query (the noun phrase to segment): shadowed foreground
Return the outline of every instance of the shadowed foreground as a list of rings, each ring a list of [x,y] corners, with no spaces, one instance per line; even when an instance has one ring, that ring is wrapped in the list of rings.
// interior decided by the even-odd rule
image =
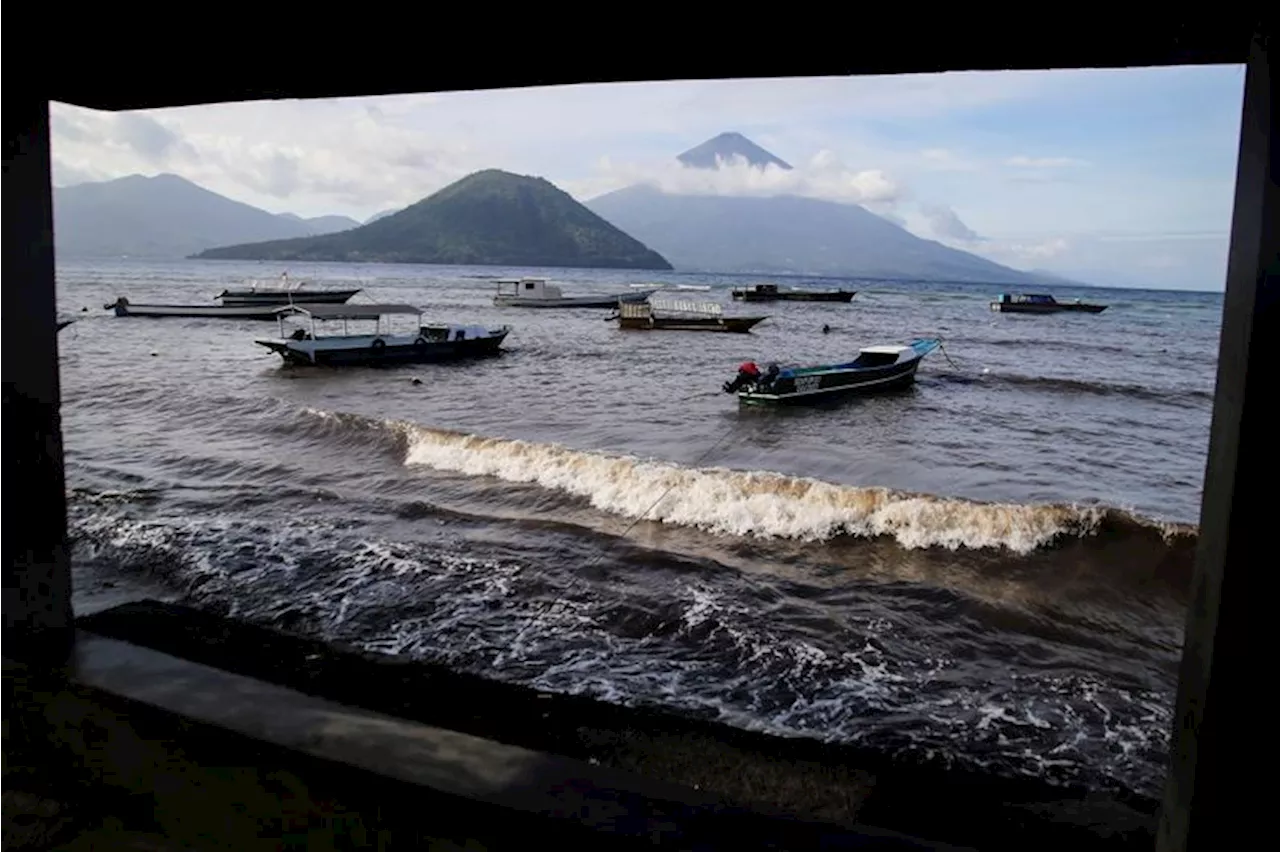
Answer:
[[[392,836],[417,844],[450,838],[492,849],[554,831],[569,845],[600,842],[600,830],[617,843],[655,839],[729,846],[848,844],[862,848],[925,848],[861,824],[988,849],[1014,842],[1043,848],[1151,848],[1155,803],[1117,801],[1035,783],[956,775],[937,768],[896,766],[885,758],[806,740],[784,740],[652,710],[624,708],[502,684],[420,663],[362,655],[173,605],[140,601],[83,618],[72,679],[33,676],[20,665],[5,663],[5,848],[232,848],[378,848]]]

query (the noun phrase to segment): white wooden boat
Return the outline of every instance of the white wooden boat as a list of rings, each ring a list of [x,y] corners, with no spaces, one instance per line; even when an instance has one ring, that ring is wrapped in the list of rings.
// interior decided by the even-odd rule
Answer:
[[[571,297],[564,296],[560,287],[549,283],[546,279],[524,278],[497,280],[498,291],[493,300],[495,306],[512,307],[560,308],[615,308],[621,302],[641,302],[657,291],[656,287],[618,295],[594,295]]]
[[[421,309],[408,304],[363,304],[359,305],[295,305],[276,309],[280,330],[280,339],[259,339],[255,342],[280,355],[286,364],[339,366],[442,362],[500,354],[500,346],[510,331],[508,325],[496,328],[455,324],[423,324]],[[373,324],[371,329],[351,334],[349,326],[352,321]],[[322,323],[341,323],[341,333],[325,334]],[[286,319],[301,320],[301,326],[286,334]],[[400,329],[395,327],[397,317],[401,318]]]
[[[741,317],[724,317],[722,305],[712,302],[696,302],[687,300],[651,299],[646,303],[623,303],[618,306],[618,313],[609,318],[618,320],[620,329],[647,330],[707,331],[713,332],[746,333],[754,326],[768,317],[763,316]]]
[[[159,318],[163,317],[216,318],[246,320],[275,320],[280,304],[250,305],[184,305],[162,304],[132,304],[124,297],[119,297],[116,302],[104,305],[104,309],[113,311],[117,317],[138,317]]]

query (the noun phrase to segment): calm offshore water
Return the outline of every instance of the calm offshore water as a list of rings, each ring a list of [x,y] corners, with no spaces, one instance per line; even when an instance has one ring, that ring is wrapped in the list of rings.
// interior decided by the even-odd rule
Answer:
[[[79,607],[89,609],[143,590],[279,627],[550,689],[711,715],[744,727],[852,742],[1021,773],[1155,793],[1162,776],[1210,418],[1221,308],[1220,294],[1087,290],[1054,292],[1111,305],[1102,315],[1008,316],[987,309],[1000,287],[820,280],[860,291],[851,304],[733,304],[727,291],[752,279],[671,274],[334,264],[290,265],[291,279],[366,287],[357,300],[408,302],[429,308],[429,319],[513,326],[503,357],[476,363],[379,369],[287,369],[253,338],[276,334],[274,323],[113,317],[108,301],[208,303],[221,288],[250,278],[275,279],[283,269],[251,262],[59,262],[59,312],[80,320],[60,334],[64,425]],[[719,388],[741,361],[847,361],[861,346],[942,336],[911,390],[816,410],[745,410]],[[679,297],[723,302],[728,313],[770,315],[751,335],[619,331],[603,311],[494,308],[492,276],[551,276],[569,293],[616,291],[647,280],[712,285]]]

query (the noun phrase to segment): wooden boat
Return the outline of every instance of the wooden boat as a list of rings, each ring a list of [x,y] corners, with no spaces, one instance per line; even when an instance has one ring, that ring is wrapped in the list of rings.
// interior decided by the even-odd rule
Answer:
[[[307,289],[304,284],[290,285],[287,273],[283,273],[278,284],[270,284],[255,282],[246,288],[232,289],[225,289],[215,297],[223,306],[282,306],[292,304],[344,304],[362,289]]]
[[[734,289],[731,294],[734,299],[747,302],[792,301],[850,302],[857,291],[833,290],[822,291],[794,289],[780,289],[776,284],[758,284],[742,289]]]
[[[863,348],[855,360],[839,364],[781,368],[772,363],[763,373],[754,362],[747,362],[740,366],[735,379],[722,385],[725,392],[737,394],[741,402],[749,404],[780,404],[809,403],[849,394],[878,392],[906,387],[914,382],[916,372],[922,358],[940,345],[940,341],[932,338],[917,338],[907,345],[880,345]]]
[[[655,301],[651,299],[644,303],[620,303],[618,313],[609,318],[618,320],[620,329],[643,330],[672,330],[744,333],[768,317],[723,317],[721,305],[714,303],[700,303],[688,301]]]
[[[997,300],[990,303],[991,310],[998,312],[1036,314],[1072,312],[1099,313],[1106,309],[1106,305],[1084,303],[1078,299],[1065,302],[1057,301],[1053,296],[1044,294],[1007,294],[1000,294]]]
[[[280,339],[254,341],[280,355],[287,365],[370,366],[451,361],[499,354],[501,344],[510,332],[509,326],[493,328],[452,324],[423,324],[422,309],[406,304],[321,305],[287,306],[276,310],[280,326]],[[321,334],[316,321],[342,322],[342,334]],[[348,333],[348,322],[353,321],[373,321],[371,333]],[[285,320],[290,317],[300,318],[305,325],[286,335]],[[393,317],[414,317],[414,322],[398,330],[393,328]]]
[[[494,305],[506,307],[567,308],[615,308],[620,302],[641,302],[657,291],[657,287],[619,295],[600,295],[565,297],[558,286],[549,283],[544,279],[524,278],[520,279],[505,279],[497,281],[499,291],[493,300]]]
[[[251,305],[183,305],[161,304],[132,304],[125,297],[121,297],[114,303],[104,305],[105,310],[114,310],[116,317],[138,317],[159,318],[163,317],[214,318],[245,320],[276,320],[276,312],[283,306],[279,304]]]

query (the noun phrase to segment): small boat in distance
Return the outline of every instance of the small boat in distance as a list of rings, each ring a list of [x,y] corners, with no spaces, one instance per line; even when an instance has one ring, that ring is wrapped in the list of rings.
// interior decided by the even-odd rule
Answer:
[[[647,288],[670,289],[686,291],[695,291],[706,292],[711,290],[711,285],[701,285],[681,283],[679,284],[657,283],[633,283],[628,285],[630,288]]]
[[[268,284],[264,282],[254,282],[248,288],[225,289],[215,297],[224,306],[233,307],[300,304],[343,304],[360,292],[361,288],[349,289],[307,289],[304,282],[300,282],[296,285],[290,285],[287,272],[282,274],[278,284]]]
[[[620,329],[641,330],[670,330],[748,333],[752,327],[764,320],[766,316],[748,317],[722,317],[722,307],[717,303],[700,303],[689,301],[650,301],[642,303],[619,302],[618,313],[608,319],[618,319]]]
[[[494,306],[507,307],[561,308],[614,308],[621,302],[641,302],[657,291],[657,287],[619,295],[602,295],[566,297],[559,286],[548,283],[546,279],[523,278],[519,279],[501,279],[497,281],[498,291],[493,300]]]
[[[851,394],[878,392],[906,387],[913,383],[922,358],[940,346],[940,340],[933,338],[917,338],[907,345],[880,345],[863,348],[855,360],[839,364],[781,368],[772,363],[763,373],[753,361],[741,365],[737,376],[722,387],[725,393],[736,393],[741,403],[750,404],[803,404]]]
[[[736,300],[751,302],[785,301],[850,302],[857,291],[833,290],[823,290],[781,289],[775,284],[758,284],[742,289],[732,289],[732,297]]]
[[[510,332],[509,326],[493,328],[453,324],[423,324],[421,309],[408,304],[363,304],[359,305],[328,305],[288,306],[276,309],[280,327],[280,340],[259,339],[254,341],[280,355],[287,365],[372,366],[412,363],[430,363],[496,355],[501,352],[500,346]],[[316,320],[342,322],[342,334],[321,335]],[[350,320],[374,322],[371,333],[349,334],[347,325]],[[285,317],[300,316],[307,326],[285,334]],[[397,330],[392,328],[395,316],[413,316],[413,325]]]
[[[996,312],[1038,314],[1069,312],[1099,313],[1107,309],[1106,305],[1084,303],[1078,299],[1064,302],[1057,301],[1053,296],[1045,294],[1012,294],[1004,293],[990,303],[991,310]]]

